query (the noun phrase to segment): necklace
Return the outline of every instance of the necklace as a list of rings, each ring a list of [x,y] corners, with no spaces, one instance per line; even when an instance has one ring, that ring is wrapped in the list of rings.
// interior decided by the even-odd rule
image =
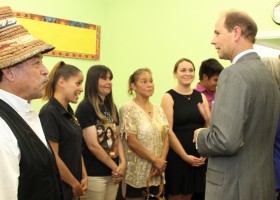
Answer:
[[[181,95],[189,101],[191,100],[191,97],[193,93],[193,89],[189,88],[190,87],[186,88],[182,88],[178,87],[174,89],[175,91],[176,92]]]
[[[150,103],[149,103],[146,105],[144,105],[135,100],[134,101],[142,110],[143,108],[143,112],[144,110],[147,114],[152,115],[153,111],[153,105]]]
[[[189,95],[183,95],[188,101],[191,100],[191,94]]]
[[[111,122],[113,122],[114,121],[111,115],[110,111],[107,107],[105,103],[103,105],[103,110],[104,108],[103,114],[106,118],[108,120]]]

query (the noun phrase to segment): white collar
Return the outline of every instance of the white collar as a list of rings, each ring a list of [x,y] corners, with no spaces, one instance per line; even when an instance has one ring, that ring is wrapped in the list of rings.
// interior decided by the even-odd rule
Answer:
[[[0,90],[0,99],[1,99],[7,103],[17,112],[28,112],[32,110],[33,110],[31,104],[28,103],[28,101],[21,98],[13,94],[8,92],[1,89]]]
[[[232,64],[235,64],[239,58],[240,58],[244,55],[250,53],[255,52],[254,49],[250,49],[246,50],[242,52],[241,52],[235,56],[232,62]]]

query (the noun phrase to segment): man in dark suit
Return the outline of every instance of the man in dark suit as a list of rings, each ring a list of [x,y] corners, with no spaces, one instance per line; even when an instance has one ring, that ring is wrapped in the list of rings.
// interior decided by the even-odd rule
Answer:
[[[197,129],[194,134],[194,141],[197,145],[198,151],[202,156],[209,157],[207,172],[205,200],[254,200],[275,199],[273,161],[273,147],[279,111],[279,105],[280,99],[278,86],[275,80],[257,54],[253,49],[253,46],[257,32],[257,26],[252,18],[243,12],[237,11],[232,11],[226,13],[218,19],[215,28],[215,35],[211,42],[217,50],[219,58],[229,60],[233,63],[231,66],[223,70],[219,77],[217,91],[214,106],[211,115],[210,129]],[[200,104],[201,110],[206,119],[210,116],[206,114]]]

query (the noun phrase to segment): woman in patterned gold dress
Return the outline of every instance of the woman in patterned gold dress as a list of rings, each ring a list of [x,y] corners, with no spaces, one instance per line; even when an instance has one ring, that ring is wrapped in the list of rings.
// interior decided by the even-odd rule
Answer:
[[[161,107],[157,105],[152,104],[149,99],[154,94],[154,85],[152,75],[150,70],[146,68],[142,68],[135,71],[129,78],[129,89],[128,91],[129,95],[133,95],[135,91],[135,97],[130,101],[121,107],[120,112],[120,132],[122,136],[124,144],[124,148],[127,164],[127,169],[125,175],[124,181],[126,184],[126,199],[131,200],[143,200],[146,190],[146,180],[151,172],[153,175],[149,182],[150,187],[150,191],[157,194],[158,192],[161,179],[160,175],[163,175],[166,167],[166,157],[168,150],[168,121]]]

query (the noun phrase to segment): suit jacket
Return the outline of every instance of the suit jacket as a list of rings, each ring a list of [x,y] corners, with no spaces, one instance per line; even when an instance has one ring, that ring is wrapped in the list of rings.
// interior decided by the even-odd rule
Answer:
[[[236,63],[223,70],[219,77],[217,91],[215,101],[211,115],[211,123],[210,128],[201,131],[197,138],[198,152],[203,156],[209,157],[206,181],[206,200],[270,200],[275,199],[274,177],[273,166],[273,147],[279,111],[280,98],[278,86],[275,80],[260,59],[256,53],[248,53],[240,58]]]

